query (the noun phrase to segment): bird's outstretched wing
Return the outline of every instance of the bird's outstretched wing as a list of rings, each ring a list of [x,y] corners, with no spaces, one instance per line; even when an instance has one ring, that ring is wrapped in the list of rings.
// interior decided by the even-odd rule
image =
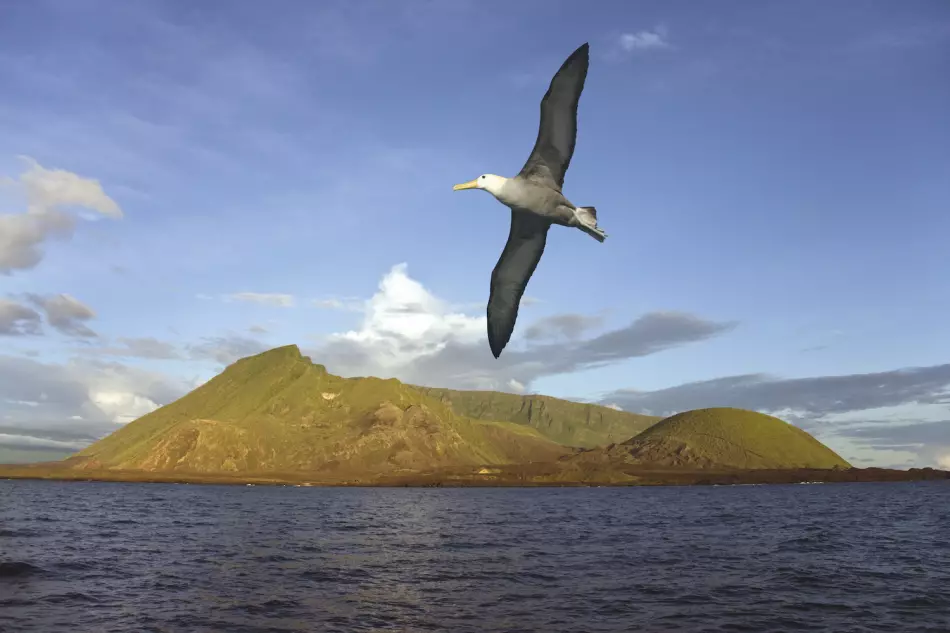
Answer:
[[[494,357],[498,358],[511,337],[515,324],[521,299],[527,284],[535,269],[543,253],[550,222],[530,212],[511,209],[511,227],[507,243],[492,273],[490,295],[487,310],[487,324],[489,344]]]
[[[523,178],[560,189],[573,154],[576,140],[578,103],[586,79],[589,63],[589,45],[585,43],[573,52],[554,76],[541,102],[539,131],[533,150],[519,175]]]

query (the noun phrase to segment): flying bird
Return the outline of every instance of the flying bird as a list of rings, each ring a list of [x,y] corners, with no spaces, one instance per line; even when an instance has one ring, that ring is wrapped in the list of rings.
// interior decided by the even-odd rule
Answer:
[[[544,251],[548,231],[552,224],[578,228],[602,243],[608,235],[598,227],[595,207],[576,207],[561,193],[563,182],[575,148],[577,125],[577,108],[589,66],[589,45],[585,42],[571,54],[554,76],[541,102],[539,130],[534,148],[520,172],[513,179],[485,173],[474,180],[453,186],[453,190],[478,189],[485,190],[511,209],[511,222],[508,240],[491,276],[490,296],[487,306],[487,325],[489,345],[494,356],[498,358],[510,339],[514,328],[522,295]]]

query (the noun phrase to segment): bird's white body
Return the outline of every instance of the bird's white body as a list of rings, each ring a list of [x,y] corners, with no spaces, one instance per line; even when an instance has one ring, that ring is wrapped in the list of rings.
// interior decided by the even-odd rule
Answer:
[[[576,207],[558,190],[517,177],[509,178],[493,174],[484,174],[471,182],[471,188],[481,189],[491,194],[500,202],[510,208],[533,213],[555,224],[579,229],[602,241],[607,236],[597,225],[595,213],[586,207]]]

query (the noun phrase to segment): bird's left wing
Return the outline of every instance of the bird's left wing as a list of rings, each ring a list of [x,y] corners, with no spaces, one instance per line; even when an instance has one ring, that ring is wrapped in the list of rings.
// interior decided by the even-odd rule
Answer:
[[[533,150],[518,176],[560,189],[574,152],[577,128],[577,110],[580,96],[583,90],[589,66],[589,45],[585,43],[573,52],[554,76],[541,102],[539,130]]]
[[[487,308],[487,324],[489,344],[495,358],[498,358],[511,337],[516,321],[521,299],[527,284],[542,256],[551,222],[530,212],[511,209],[511,227],[507,243],[492,273],[490,296]]]

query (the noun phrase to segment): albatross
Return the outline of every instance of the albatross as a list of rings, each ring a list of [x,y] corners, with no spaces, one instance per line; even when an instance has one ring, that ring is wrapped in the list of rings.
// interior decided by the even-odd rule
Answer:
[[[577,108],[589,66],[589,45],[585,42],[571,54],[554,76],[540,104],[540,123],[535,145],[521,171],[512,179],[488,173],[468,182],[455,185],[452,190],[480,189],[486,191],[511,210],[510,230],[507,242],[491,276],[490,296],[487,306],[487,325],[489,345],[496,360],[509,341],[513,331],[523,293],[544,251],[548,231],[552,224],[577,228],[602,243],[608,235],[598,227],[596,207],[576,207],[562,193],[563,181],[575,148],[577,125]]]

